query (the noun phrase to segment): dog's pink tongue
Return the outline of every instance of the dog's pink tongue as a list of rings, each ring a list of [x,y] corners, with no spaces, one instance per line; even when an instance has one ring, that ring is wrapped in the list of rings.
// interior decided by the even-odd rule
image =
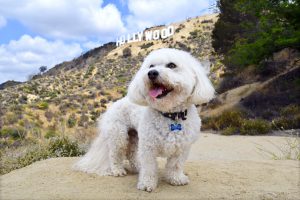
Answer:
[[[162,87],[158,87],[158,88],[151,89],[149,92],[149,95],[153,98],[155,98],[163,93],[163,88]]]

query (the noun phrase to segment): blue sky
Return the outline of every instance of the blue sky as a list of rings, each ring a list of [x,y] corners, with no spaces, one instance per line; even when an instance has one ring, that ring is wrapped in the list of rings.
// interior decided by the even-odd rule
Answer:
[[[116,37],[129,33],[140,31],[147,27],[175,22],[184,20],[189,17],[193,17],[205,14],[211,12],[209,8],[215,0],[107,0],[0,0],[0,83],[9,80],[25,81],[32,73],[37,73],[40,66],[45,65],[48,69],[61,62],[73,59],[81,54],[81,53],[111,41],[115,41]]]

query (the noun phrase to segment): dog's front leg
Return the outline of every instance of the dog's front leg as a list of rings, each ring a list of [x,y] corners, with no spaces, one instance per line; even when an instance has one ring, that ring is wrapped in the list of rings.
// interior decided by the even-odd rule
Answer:
[[[185,162],[188,156],[189,150],[189,148],[186,148],[181,154],[177,154],[172,156],[167,159],[166,169],[165,180],[172,185],[180,186],[181,185],[187,185],[189,182],[189,177],[184,174],[183,169],[184,162]]]
[[[155,154],[154,150],[145,146],[140,145],[139,148],[138,157],[139,155],[140,168],[139,179],[137,187],[139,190],[143,190],[149,192],[153,191],[156,188],[158,179],[157,168],[156,154]]]

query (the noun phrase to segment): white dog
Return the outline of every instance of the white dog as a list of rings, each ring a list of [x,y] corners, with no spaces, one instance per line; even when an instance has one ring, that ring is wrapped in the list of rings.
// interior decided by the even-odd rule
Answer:
[[[89,173],[95,173],[101,175],[123,176],[127,174],[124,165],[124,160],[128,160],[131,172],[139,172],[138,189],[150,192],[156,188],[158,180],[156,157],[167,157],[165,180],[173,185],[185,185],[189,183],[189,178],[183,173],[183,165],[188,156],[191,145],[198,137],[200,131],[201,121],[198,115],[195,104],[200,104],[208,101],[213,98],[215,92],[205,70],[198,61],[186,52],[174,49],[159,49],[149,54],[145,59],[140,69],[137,73],[129,86],[128,95],[122,99],[114,103],[101,118],[99,122],[99,135],[95,140],[86,155],[77,162],[74,168]]]

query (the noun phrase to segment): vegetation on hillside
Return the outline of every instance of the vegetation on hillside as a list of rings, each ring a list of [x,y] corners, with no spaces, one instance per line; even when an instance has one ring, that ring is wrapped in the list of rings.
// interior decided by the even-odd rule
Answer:
[[[255,83],[257,89],[250,92],[244,90],[234,96],[240,96],[238,103],[228,108],[223,112],[216,116],[212,116],[204,120],[204,127],[216,130],[222,130],[223,134],[229,135],[238,133],[251,135],[268,133],[271,130],[300,129],[300,104],[298,100],[300,97],[300,87],[299,83],[300,69],[300,0],[263,0],[253,1],[243,0],[218,0],[217,5],[219,12],[219,17],[212,34],[212,44],[216,52],[224,57],[222,62],[226,67],[225,73],[223,74],[221,82],[217,86],[217,92],[225,94],[232,89]],[[228,95],[222,95],[223,100],[217,97],[209,106],[212,109],[220,107]],[[289,115],[285,114],[284,110],[291,111]],[[235,110],[242,110],[243,115]],[[247,96],[242,94],[247,92]]]
[[[253,64],[259,64],[260,61],[269,57],[275,52],[287,47],[291,47],[296,49],[300,49],[300,0],[260,0],[256,1],[242,0],[218,0],[217,4],[220,12],[219,19],[215,25],[215,28],[213,32],[213,46],[217,52],[225,55],[224,63],[232,69],[241,68]]]
[[[39,142],[35,140],[26,141],[27,145],[23,146],[22,151],[15,149],[8,149],[0,151],[1,158],[0,159],[1,163],[0,174],[4,174],[9,172],[13,170],[21,168],[31,164],[34,162],[39,161],[45,159],[57,157],[71,157],[83,155],[84,151],[80,148],[77,142],[72,140],[65,136],[58,136],[48,140],[44,140]],[[9,156],[4,156],[5,154],[9,154]]]

